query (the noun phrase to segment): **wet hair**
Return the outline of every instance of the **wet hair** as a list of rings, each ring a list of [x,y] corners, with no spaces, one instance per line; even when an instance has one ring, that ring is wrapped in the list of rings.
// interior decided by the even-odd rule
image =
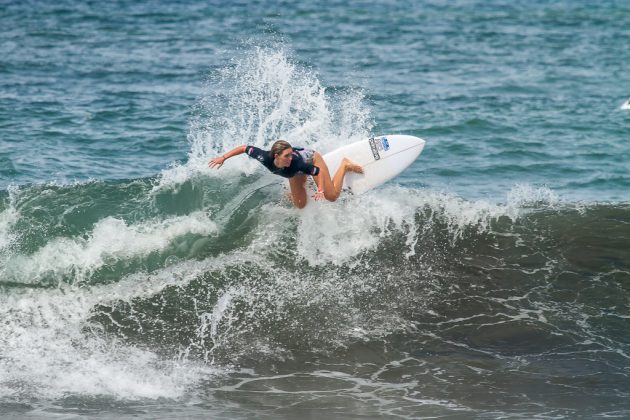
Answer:
[[[271,154],[273,158],[280,154],[285,150],[292,148],[292,147],[287,141],[281,140],[276,140],[278,141],[274,142],[271,148]]]

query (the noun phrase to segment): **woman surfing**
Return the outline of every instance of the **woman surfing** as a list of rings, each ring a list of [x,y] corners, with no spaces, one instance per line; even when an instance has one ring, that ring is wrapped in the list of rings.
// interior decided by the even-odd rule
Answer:
[[[347,172],[363,173],[363,168],[344,157],[339,168],[332,179],[329,170],[320,153],[314,150],[294,147],[284,140],[279,140],[274,143],[269,151],[249,145],[238,146],[221,156],[210,159],[208,164],[210,168],[220,168],[227,159],[245,153],[251,158],[256,159],[273,173],[289,179],[292,203],[298,208],[304,208],[307,202],[306,179],[308,175],[312,176],[318,190],[313,197],[317,200],[324,198],[329,201],[334,201],[339,197],[343,184],[344,177]]]

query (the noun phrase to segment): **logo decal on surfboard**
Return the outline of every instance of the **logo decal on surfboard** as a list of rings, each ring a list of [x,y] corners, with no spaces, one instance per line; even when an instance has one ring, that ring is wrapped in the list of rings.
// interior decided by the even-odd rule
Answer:
[[[379,160],[380,159],[380,155],[378,149],[379,149],[378,145],[379,146],[383,147],[381,143],[377,143],[376,138],[370,138],[369,141],[370,146],[373,156],[375,160]]]
[[[384,151],[388,151],[390,147],[389,144],[389,143],[386,137],[383,137],[382,140],[382,144]]]

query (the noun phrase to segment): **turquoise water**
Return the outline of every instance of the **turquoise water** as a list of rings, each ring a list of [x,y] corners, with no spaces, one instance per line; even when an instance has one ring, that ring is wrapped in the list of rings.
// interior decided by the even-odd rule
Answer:
[[[629,146],[630,112],[619,109],[630,93],[626,58],[630,55],[630,6],[623,2],[421,2],[317,2],[306,4],[264,1],[235,4],[152,1],[140,4],[123,0],[106,4],[38,1],[3,5],[0,9],[0,368],[0,415],[9,416],[292,418],[312,417],[471,418],[622,418],[630,416],[630,341]],[[267,148],[277,137],[325,152],[357,140],[379,134],[411,134],[428,141],[420,158],[398,178],[371,193],[296,210],[285,200],[283,182],[244,157],[233,158],[218,171],[207,169],[207,159],[246,142]]]

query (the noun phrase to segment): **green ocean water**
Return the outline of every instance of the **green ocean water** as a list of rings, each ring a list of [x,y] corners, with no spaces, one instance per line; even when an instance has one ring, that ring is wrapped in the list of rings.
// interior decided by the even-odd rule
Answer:
[[[0,4],[0,286],[0,417],[154,418],[628,418],[630,289],[629,112],[619,109],[630,93],[626,65],[630,50],[630,6],[623,2],[399,2],[175,2],[123,0],[106,4],[38,1]],[[396,180],[365,194],[295,210],[286,199],[284,182],[244,156],[232,159],[218,171],[207,169],[207,159],[243,143],[267,148],[277,137],[325,152],[359,139],[382,134],[411,134],[428,141],[420,158]]]

